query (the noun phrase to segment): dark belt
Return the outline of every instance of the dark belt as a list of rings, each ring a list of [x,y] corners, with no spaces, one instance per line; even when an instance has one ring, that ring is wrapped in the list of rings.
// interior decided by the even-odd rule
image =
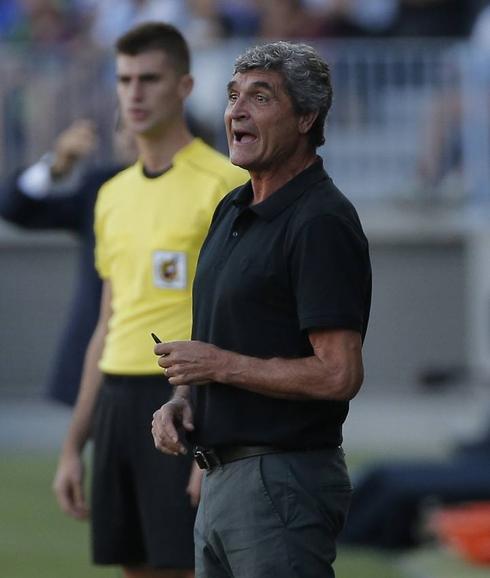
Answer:
[[[285,450],[272,446],[233,446],[218,448],[204,448],[200,446],[194,446],[193,455],[199,468],[209,470],[224,464],[247,458],[274,453],[278,453]]]

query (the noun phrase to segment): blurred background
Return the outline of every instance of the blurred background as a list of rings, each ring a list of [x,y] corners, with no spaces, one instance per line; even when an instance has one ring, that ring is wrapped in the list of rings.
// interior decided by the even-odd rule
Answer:
[[[33,163],[50,150],[57,135],[77,118],[90,118],[97,127],[97,148],[83,162],[84,168],[106,165],[114,160],[113,136],[117,118],[112,46],[115,39],[135,23],[157,18],[177,24],[191,44],[196,85],[187,111],[194,131],[226,154],[222,117],[234,58],[250,44],[276,39],[303,40],[315,46],[331,65],[335,101],[326,127],[326,143],[319,151],[332,178],[357,207],[371,246],[374,281],[372,317],[364,348],[366,377],[362,391],[353,403],[345,429],[345,447],[354,478],[376,461],[419,458],[432,462],[449,453],[454,445],[477,440],[489,426],[490,411],[490,4],[479,0],[0,0],[0,180]],[[0,219],[0,574],[13,578],[114,576],[116,571],[94,569],[88,564],[87,527],[63,517],[55,507],[50,488],[56,457],[71,409],[46,400],[44,385],[70,302],[76,269],[77,240],[65,232],[26,232]],[[385,552],[375,548],[341,546],[337,570],[338,578],[469,578],[486,575],[489,570],[467,562],[429,536],[410,550]]]

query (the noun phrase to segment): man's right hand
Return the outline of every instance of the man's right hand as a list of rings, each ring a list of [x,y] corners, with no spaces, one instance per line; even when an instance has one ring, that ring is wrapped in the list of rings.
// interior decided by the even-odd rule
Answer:
[[[75,164],[92,153],[95,149],[97,145],[97,135],[95,123],[88,119],[79,119],[74,122],[57,137],[54,147],[54,156],[53,163],[51,167],[51,176],[55,179],[65,177],[73,168]]]
[[[84,475],[84,465],[80,455],[75,454],[61,456],[55,476],[52,487],[61,510],[74,518],[82,520],[88,518],[89,512],[85,499],[83,487]]]
[[[152,434],[154,439],[155,447],[164,453],[172,455],[186,454],[187,450],[179,436],[178,429],[182,428],[188,431],[194,430],[192,411],[189,401],[184,397],[175,397],[165,404],[153,414],[152,429]]]

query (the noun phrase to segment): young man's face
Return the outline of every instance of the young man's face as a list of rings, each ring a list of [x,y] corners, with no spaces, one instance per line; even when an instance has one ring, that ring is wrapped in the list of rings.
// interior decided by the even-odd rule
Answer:
[[[285,90],[282,77],[277,71],[250,70],[246,72],[235,74],[228,86],[228,104],[224,114],[231,162],[250,171],[272,170],[291,157],[297,147],[301,134],[299,128],[300,119],[294,111],[291,99]]]
[[[119,54],[116,61],[117,73],[117,93],[124,127],[137,136],[159,137],[177,119],[181,119],[183,112],[183,103],[190,90],[192,83],[189,75],[178,75],[175,70],[169,57],[162,50],[152,50],[132,56],[123,54]]]

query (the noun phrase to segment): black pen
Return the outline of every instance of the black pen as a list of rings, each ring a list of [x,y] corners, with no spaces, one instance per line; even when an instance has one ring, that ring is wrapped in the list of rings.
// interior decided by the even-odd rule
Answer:
[[[157,335],[152,332],[151,331],[151,335],[156,344],[161,343],[163,342],[159,339]]]

